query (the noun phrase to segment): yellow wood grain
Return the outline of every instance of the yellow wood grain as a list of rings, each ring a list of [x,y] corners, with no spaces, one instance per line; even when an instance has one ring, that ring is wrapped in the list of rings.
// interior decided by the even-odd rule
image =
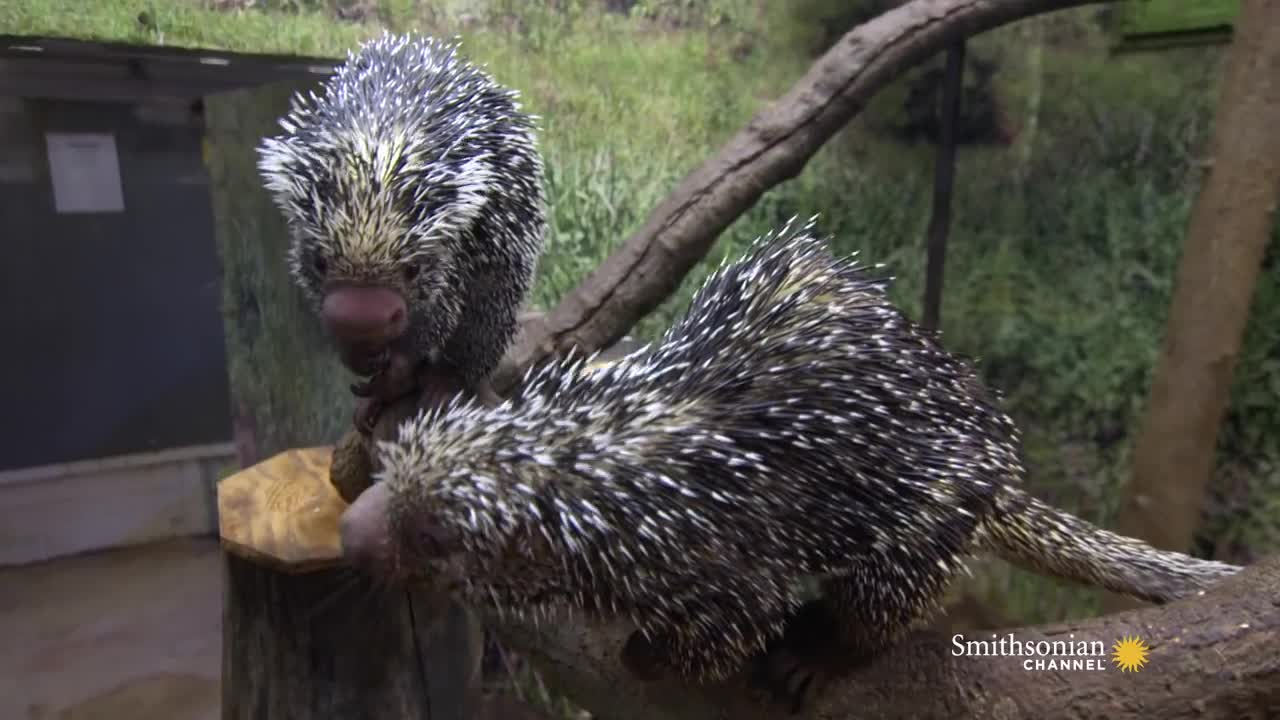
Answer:
[[[308,572],[338,565],[341,561],[339,521],[347,505],[330,482],[329,475],[333,447],[314,447],[286,451],[219,481],[217,490],[221,541],[227,550],[247,559],[267,564],[290,573]]]

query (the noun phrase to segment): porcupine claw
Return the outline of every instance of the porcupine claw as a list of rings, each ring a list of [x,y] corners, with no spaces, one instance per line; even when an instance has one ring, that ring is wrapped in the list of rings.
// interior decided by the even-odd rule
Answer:
[[[367,436],[372,435],[378,419],[385,407],[383,403],[376,398],[362,397],[357,400],[353,416],[353,424],[358,431]]]
[[[361,382],[352,383],[349,387],[350,391],[357,399],[355,409],[353,413],[353,424],[358,431],[366,435],[370,435],[383,408],[382,404],[373,396],[379,376],[385,373],[390,363],[390,351],[384,348],[369,363],[373,370],[367,379]]]
[[[824,684],[825,670],[821,665],[795,654],[784,648],[776,648],[757,660],[758,665],[752,677],[752,684],[768,693],[774,701],[787,706],[792,715],[799,713],[814,695],[816,690]]]

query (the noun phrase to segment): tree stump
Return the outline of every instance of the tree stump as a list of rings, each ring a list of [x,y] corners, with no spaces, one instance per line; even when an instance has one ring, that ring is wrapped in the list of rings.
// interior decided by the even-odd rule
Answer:
[[[213,96],[206,100],[207,133],[206,160],[210,175],[218,243],[224,274],[224,315],[238,454],[242,467],[293,448],[316,448],[279,455],[250,474],[237,476],[241,504],[259,497],[270,506],[287,509],[288,525],[254,530],[255,519],[224,507],[223,527],[277,540],[271,553],[236,554],[258,543],[227,543],[224,595],[222,713],[224,720],[271,718],[306,720],[406,718],[455,719],[469,718],[481,647],[478,625],[460,605],[415,593],[375,589],[368,581],[334,564],[337,556],[336,522],[345,503],[331,486],[319,498],[288,484],[270,483],[270,477],[314,478],[325,464],[323,445],[335,439],[350,422],[352,404],[346,389],[349,381],[287,276],[285,257],[288,236],[282,219],[263,189],[256,170],[255,145],[272,132],[298,86],[281,84]],[[308,557],[310,542],[319,538],[329,558]]]

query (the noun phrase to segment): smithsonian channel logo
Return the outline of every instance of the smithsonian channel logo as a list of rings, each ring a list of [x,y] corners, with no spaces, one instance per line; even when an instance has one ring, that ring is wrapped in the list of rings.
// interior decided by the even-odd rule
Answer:
[[[1117,640],[1109,647],[1102,641],[1077,640],[1073,633],[1065,639],[1018,640],[1012,632],[1002,637],[992,634],[989,639],[967,639],[960,633],[952,637],[952,655],[959,657],[1007,657],[1020,658],[1023,669],[1030,671],[1070,671],[1103,672],[1108,671],[1139,672],[1147,663],[1150,650],[1141,639],[1135,636],[1126,636]]]

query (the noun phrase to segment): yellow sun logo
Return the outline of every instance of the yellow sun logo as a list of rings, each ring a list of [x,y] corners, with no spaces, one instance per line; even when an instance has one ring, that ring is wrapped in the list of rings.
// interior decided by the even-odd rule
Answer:
[[[1113,645],[1112,662],[1123,671],[1130,672],[1138,672],[1147,662],[1147,656],[1149,649],[1140,638],[1127,636]]]

